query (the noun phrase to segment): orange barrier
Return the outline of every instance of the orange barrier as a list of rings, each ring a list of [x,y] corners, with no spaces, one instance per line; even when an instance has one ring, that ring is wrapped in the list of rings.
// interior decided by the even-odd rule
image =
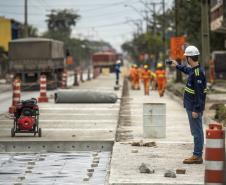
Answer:
[[[38,102],[48,102],[47,91],[46,92],[47,86],[46,76],[45,75],[41,75],[40,78],[40,96],[38,98]]]
[[[225,132],[222,127],[222,125],[215,123],[209,125],[209,129],[206,130],[206,141],[205,168],[205,184],[208,185],[215,184],[219,185],[223,185],[224,181],[224,175],[225,175],[224,171],[225,151]]]
[[[62,74],[61,84],[61,88],[63,88],[63,89],[67,88],[67,71],[64,71]]]
[[[20,102],[21,94],[21,83],[20,79],[16,78],[13,82],[13,89],[12,104],[10,108],[9,106],[9,113],[12,113],[10,114],[14,113],[17,103]]]

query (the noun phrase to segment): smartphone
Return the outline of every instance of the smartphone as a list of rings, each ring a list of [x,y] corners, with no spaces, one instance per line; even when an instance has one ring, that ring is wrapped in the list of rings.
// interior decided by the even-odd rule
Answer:
[[[172,60],[166,60],[165,63],[167,65],[172,65],[173,61],[172,63]]]

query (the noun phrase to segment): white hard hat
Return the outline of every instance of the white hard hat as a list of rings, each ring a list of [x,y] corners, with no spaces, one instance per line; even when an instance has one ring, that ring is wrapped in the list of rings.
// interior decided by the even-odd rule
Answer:
[[[116,64],[120,64],[121,62],[122,61],[118,60],[117,59]]]
[[[197,47],[193,46],[188,46],[185,50],[184,56],[193,56],[200,55],[200,53]]]

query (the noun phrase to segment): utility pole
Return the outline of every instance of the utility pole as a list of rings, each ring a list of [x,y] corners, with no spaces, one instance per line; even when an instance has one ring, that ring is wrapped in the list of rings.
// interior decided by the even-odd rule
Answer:
[[[179,9],[178,0],[175,0],[175,37],[178,37],[179,35],[179,28],[178,21],[179,23],[178,18],[178,11]],[[176,82],[182,82],[182,74],[178,69],[176,72]],[[179,58],[175,60],[179,63],[177,64],[181,64],[181,60]]]
[[[25,0],[24,3],[25,7],[24,5],[24,37],[28,37],[28,4],[27,0]]]
[[[206,67],[208,61],[210,56],[210,50],[209,27],[209,0],[202,0],[201,3],[201,25],[202,43],[202,56],[201,65],[204,67]]]
[[[165,23],[165,18],[166,20],[165,15],[165,0],[162,0],[162,6],[163,14],[163,18],[162,22],[163,20],[162,29],[162,33],[163,47],[163,61],[165,61],[166,57],[166,46],[165,31],[166,30],[165,26],[166,28]]]

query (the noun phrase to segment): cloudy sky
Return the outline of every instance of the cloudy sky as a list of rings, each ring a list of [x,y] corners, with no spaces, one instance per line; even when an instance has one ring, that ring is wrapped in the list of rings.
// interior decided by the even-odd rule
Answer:
[[[134,23],[134,20],[139,22],[139,20],[144,18],[145,14],[145,9],[144,2],[152,3],[156,3],[156,12],[161,11],[161,6],[160,2],[163,0],[93,0],[28,0],[28,23],[33,25],[38,28],[40,34],[47,29],[45,19],[46,21],[46,14],[50,12],[51,9],[61,9],[68,8],[76,10],[81,16],[81,18],[78,23],[73,29],[73,37],[87,38],[95,40],[104,40],[109,42],[118,50],[120,50],[120,45],[127,40],[131,39],[132,35],[137,29]],[[24,0],[0,0],[0,15],[8,18],[12,18],[22,22],[24,21]],[[166,4],[166,8],[172,6],[173,0],[165,0]],[[145,23],[143,20],[143,27],[145,30]],[[154,8],[151,4],[149,9]],[[151,12],[149,12],[149,16],[151,16]]]

